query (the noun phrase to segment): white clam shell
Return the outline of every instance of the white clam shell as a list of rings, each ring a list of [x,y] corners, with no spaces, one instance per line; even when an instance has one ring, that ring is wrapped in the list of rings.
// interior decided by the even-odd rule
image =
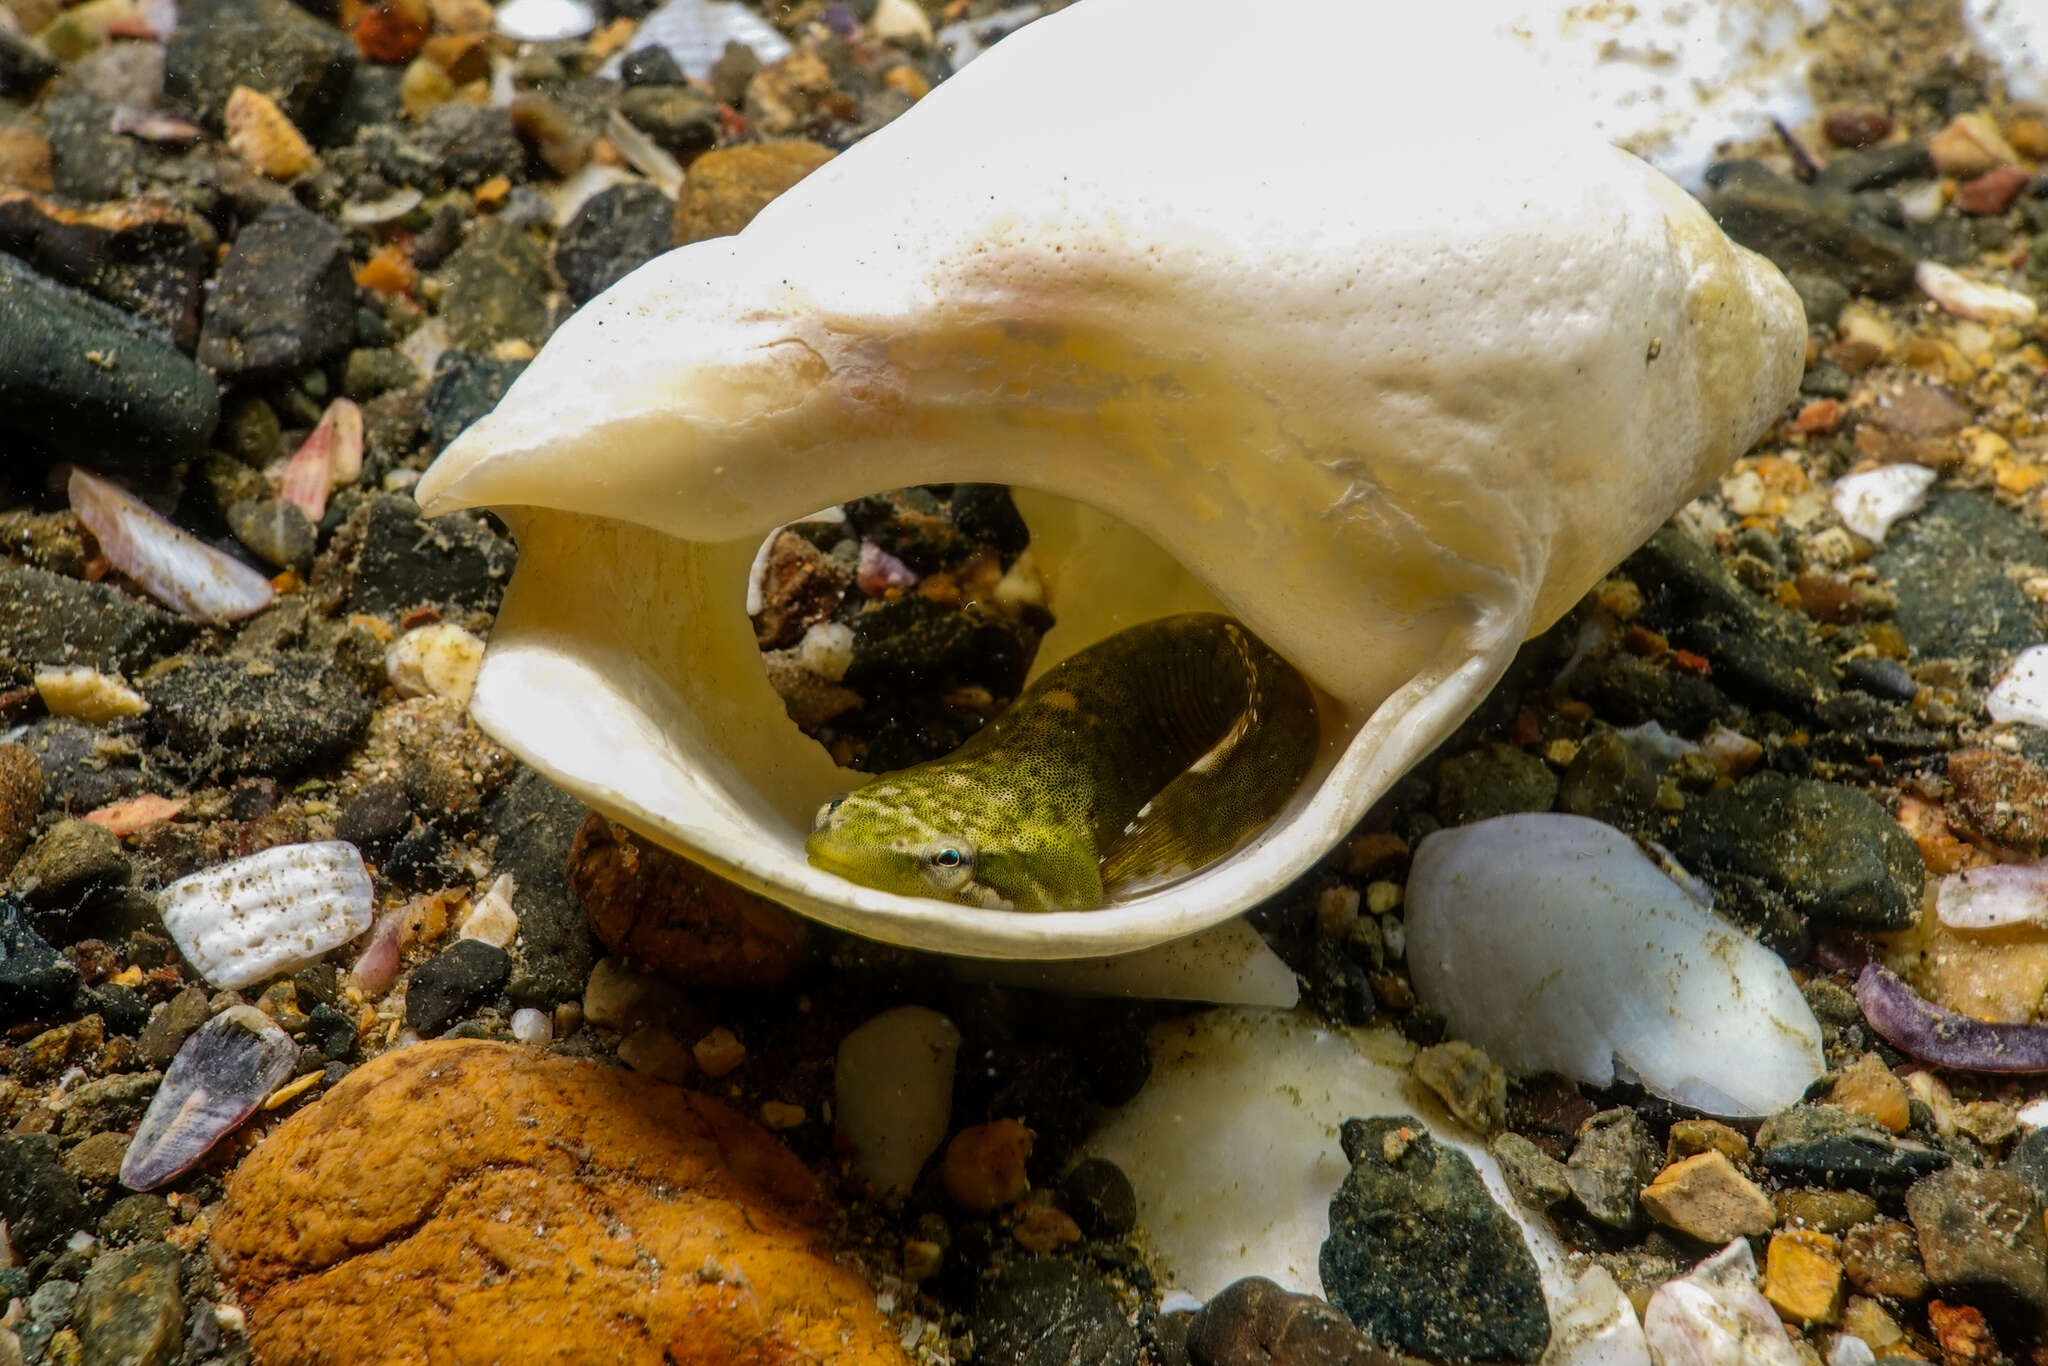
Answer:
[[[304,963],[361,935],[372,924],[373,886],[357,847],[343,840],[279,846],[173,882],[163,891],[162,920],[179,949],[211,986],[230,990],[258,982]]]
[[[1507,95],[1446,110],[1427,51],[1507,72],[1517,53],[1482,49],[1448,7],[1356,7],[1305,0],[1247,26],[1218,6],[1091,0],[1028,27],[771,206],[741,235],[680,248],[632,274],[565,324],[493,413],[454,442],[416,488],[427,511],[497,507],[522,547],[471,709],[483,728],[588,803],[803,913],[878,939],[988,958],[1066,958],[1131,951],[1218,924],[1284,886],[1319,857],[1483,696],[1526,634],[1548,625],[1682,502],[1708,486],[1795,392],[1805,335],[1798,300],[1773,267],[1728,242],[1697,204],[1652,169],[1577,126],[1500,119]],[[1186,881],[1095,911],[1019,916],[862,889],[807,865],[800,845],[818,803],[853,780],[792,728],[766,679],[743,608],[754,553],[769,530],[823,505],[899,485],[954,480],[1015,485],[1058,623],[1040,649],[1040,669],[1137,620],[1202,608],[1231,610],[1301,668],[1325,693],[1326,746],[1300,797],[1255,844]],[[1215,120],[1210,98],[1294,32],[1337,33],[1286,57],[1291,97],[1256,120]],[[1090,90],[1088,102],[1045,104],[1052,87]]]

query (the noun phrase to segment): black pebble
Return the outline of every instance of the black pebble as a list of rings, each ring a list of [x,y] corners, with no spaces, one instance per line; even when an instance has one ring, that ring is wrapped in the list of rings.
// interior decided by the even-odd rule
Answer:
[[[1060,1179],[1057,1191],[1061,1206],[1091,1238],[1113,1237],[1129,1231],[1136,1221],[1135,1195],[1129,1180],[1117,1165],[1104,1158],[1086,1158]]]
[[[471,1009],[496,996],[504,986],[510,973],[510,956],[503,950],[476,939],[461,939],[411,972],[406,995],[406,1023],[424,1038],[439,1036]]]
[[[343,808],[336,821],[334,837],[366,849],[378,848],[404,831],[411,818],[410,804],[401,784],[387,780],[370,784]]]
[[[620,81],[627,87],[647,85],[683,85],[686,80],[686,74],[666,47],[655,45],[640,48],[629,53],[621,60]]]
[[[354,1051],[358,1037],[354,1021],[333,1006],[319,1003],[307,1015],[304,1038],[317,1049],[324,1058],[333,1061],[345,1061]]]

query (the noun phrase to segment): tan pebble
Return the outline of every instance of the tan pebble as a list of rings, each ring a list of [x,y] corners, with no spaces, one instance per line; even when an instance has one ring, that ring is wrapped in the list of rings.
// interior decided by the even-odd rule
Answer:
[[[459,933],[462,938],[478,940],[502,949],[511,947],[517,936],[519,921],[511,901],[516,892],[516,884],[510,875],[500,875],[473,905],[461,923]]]
[[[1083,1235],[1075,1221],[1063,1211],[1048,1204],[1033,1205],[1012,1228],[1012,1237],[1028,1251],[1043,1254],[1080,1241]]]
[[[1778,1191],[1772,1198],[1778,1214],[1778,1222],[1789,1227],[1800,1227],[1838,1236],[1875,1218],[1878,1212],[1876,1201],[1861,1192],[1800,1188]]]
[[[410,118],[420,120],[434,108],[453,99],[456,93],[456,85],[446,70],[428,55],[422,55],[407,65],[399,87],[401,104]]]
[[[1325,889],[1319,894],[1316,907],[1318,932],[1328,937],[1343,937],[1358,920],[1362,897],[1354,887],[1334,886]]]
[[[1683,1119],[1674,1122],[1668,1133],[1667,1159],[1674,1163],[1691,1156],[1709,1151],[1719,1151],[1733,1163],[1747,1161],[1750,1146],[1745,1136],[1730,1126],[1719,1121],[1703,1119]]]
[[[1829,1094],[1827,1103],[1835,1107],[1871,1117],[1893,1133],[1902,1133],[1910,1124],[1909,1099],[1906,1085],[1885,1066],[1881,1058],[1873,1052],[1864,1054],[1837,1078]]]
[[[679,1082],[687,1079],[695,1067],[690,1049],[665,1028],[650,1026],[636,1030],[622,1039],[618,1047],[618,1058],[635,1071],[660,1081]]]
[[[806,1110],[800,1105],[775,1101],[767,1101],[760,1106],[759,1113],[760,1120],[767,1128],[777,1131],[787,1131],[798,1127],[807,1121]]]
[[[1404,902],[1405,889],[1401,884],[1386,880],[1376,880],[1369,883],[1366,890],[1365,905],[1368,912],[1376,916],[1384,916],[1400,908]]]
[[[1834,1237],[1809,1230],[1791,1230],[1774,1235],[1766,1255],[1764,1295],[1783,1319],[1796,1324],[1832,1324],[1840,1315],[1845,1291],[1840,1245]]]
[[[285,113],[266,95],[247,86],[237,86],[229,96],[224,115],[227,143],[232,151],[271,179],[288,182],[313,168],[319,162],[310,145]]]
[[[386,676],[401,697],[438,696],[466,706],[472,694],[484,655],[484,641],[454,623],[438,622],[409,631],[388,648],[385,658]]]
[[[2004,130],[2007,139],[2014,149],[2028,159],[2038,161],[2048,157],[2048,121],[2036,115],[2022,115],[2009,121]]]
[[[281,1108],[300,1096],[305,1094],[320,1084],[324,1076],[324,1072],[316,1071],[301,1076],[279,1088],[263,1101],[261,1108],[266,1111],[273,1111]]]
[[[729,1028],[718,1027],[694,1043],[692,1050],[697,1066],[708,1076],[714,1078],[726,1076],[740,1066],[747,1058],[747,1049]]]
[[[439,32],[448,34],[489,33],[494,25],[495,12],[487,0],[429,0],[428,7],[433,26]]]
[[[1862,1340],[1876,1356],[1882,1357],[1906,1342],[1905,1332],[1878,1301],[1860,1295],[1851,1295],[1846,1302],[1841,1319],[1842,1331]]]
[[[44,193],[54,191],[53,152],[47,138],[31,129],[19,126],[0,127],[0,185]]]
[[[1016,1202],[1030,1191],[1025,1165],[1034,1141],[1032,1132],[1017,1119],[1004,1119],[963,1129],[949,1142],[942,1163],[943,1185],[952,1204],[971,1213],[987,1214]]]
[[[1776,1222],[1776,1212],[1768,1195],[1743,1176],[1720,1150],[1710,1150],[1679,1161],[1659,1172],[1640,1197],[1644,1209],[1656,1222],[1704,1242],[1721,1245],[1733,1239],[1767,1232]]]
[[[791,140],[733,146],[709,151],[693,162],[678,199],[674,219],[676,243],[682,245],[739,232],[759,211],[832,157],[831,150],[809,141]]]
[[[1959,116],[1928,140],[1928,149],[1938,171],[1943,175],[1961,178],[1981,175],[1997,166],[2019,161],[2019,154],[2007,141],[1989,116],[1980,111]]]
[[[1459,1121],[1484,1137],[1499,1133],[1505,1126],[1506,1078],[1504,1072],[1480,1049],[1464,1041],[1453,1040],[1423,1049],[1412,1062],[1413,1075],[1438,1097]]]
[[[148,703],[141,695],[119,678],[86,666],[40,667],[33,676],[33,684],[46,709],[52,714],[83,721],[98,727],[119,719],[137,716],[148,710]]]
[[[884,76],[884,84],[890,89],[898,92],[915,101],[923,98],[932,88],[929,79],[913,66],[904,63],[890,69]]]

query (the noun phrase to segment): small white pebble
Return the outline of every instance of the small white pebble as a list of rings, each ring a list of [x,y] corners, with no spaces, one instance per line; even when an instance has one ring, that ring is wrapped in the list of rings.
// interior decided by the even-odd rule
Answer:
[[[1194,1313],[1201,1309],[1204,1302],[1198,1297],[1184,1290],[1173,1289],[1168,1291],[1162,1296],[1159,1307],[1160,1315],[1167,1315],[1177,1313]]]
[[[845,675],[853,659],[854,633],[851,627],[843,623],[830,621],[813,624],[797,645],[798,661],[806,671],[829,681],[839,682]]]
[[[853,1151],[855,1172],[885,1193],[907,1191],[948,1132],[960,1031],[944,1015],[923,1006],[901,1006],[878,1014],[847,1034],[837,1050],[834,1075],[837,1129]]]
[[[1044,583],[1038,571],[1031,550],[1021,552],[994,588],[994,596],[997,603],[1005,607],[1043,606],[1046,596]]]
[[[516,1009],[510,1021],[510,1033],[517,1042],[529,1044],[544,1044],[550,1042],[554,1035],[553,1022],[548,1013],[531,1007]]]
[[[1399,918],[1390,915],[1380,921],[1381,935],[1386,955],[1389,959],[1397,960],[1405,958],[1406,937],[1404,921]]]
[[[1915,464],[1899,463],[1845,476],[1836,482],[1830,503],[1848,530],[1874,543],[1882,543],[1890,527],[1900,518],[1918,509],[1936,478],[1935,470]]]
[[[2015,722],[2035,726],[2048,727],[2048,645],[2036,645],[2021,651],[1991,690],[1986,699],[1986,711],[1992,721],[2000,723]]]
[[[246,1332],[246,1316],[243,1310],[237,1306],[225,1304],[216,1304],[211,1307],[217,1326],[226,1334],[241,1335]]]
[[[385,660],[386,675],[402,697],[437,696],[465,706],[471,698],[484,653],[484,641],[453,623],[437,622],[408,631],[388,648]]]
[[[1876,1358],[1874,1351],[1863,1339],[1852,1334],[1844,1332],[1832,1335],[1826,1359],[1827,1366],[1875,1366]]]
[[[80,1253],[89,1252],[97,1246],[98,1240],[92,1233],[82,1230],[72,1232],[66,1243],[67,1250],[73,1253]]]
[[[1942,877],[1936,887],[1936,910],[1939,921],[1948,927],[1973,930],[1998,929],[2020,924],[2048,922],[2048,862],[1991,865],[1967,869]]]
[[[1947,204],[1948,194],[1941,180],[1934,179],[1919,182],[1893,190],[1894,197],[1906,221],[1913,223],[1927,223],[1939,216]]]
[[[86,666],[41,667],[33,674],[33,684],[46,709],[53,715],[76,719],[98,726],[115,720],[139,715],[149,709],[147,701],[118,677]]]
[[[548,42],[575,39],[590,33],[596,26],[596,12],[581,0],[511,0],[496,10],[496,27],[499,33],[523,42]]]
[[[1942,310],[1955,316],[1991,323],[2008,323],[2018,326],[2030,326],[2038,317],[2038,308],[2030,297],[2007,289],[1970,280],[1951,268],[1923,260],[1915,269],[1915,282]]]
[[[2048,1126],[2048,1097],[2031,1102],[2017,1111],[2014,1116],[2018,1122],[2029,1127],[2039,1127]]]
[[[510,900],[517,890],[515,880],[508,874],[499,876],[474,904],[460,926],[460,938],[480,940],[501,949],[510,947],[517,935],[519,922]]]
[[[1728,476],[1721,482],[1721,493],[1730,510],[1738,516],[1752,516],[1764,512],[1769,502],[1769,494],[1760,476],[1753,470],[1744,470]]]

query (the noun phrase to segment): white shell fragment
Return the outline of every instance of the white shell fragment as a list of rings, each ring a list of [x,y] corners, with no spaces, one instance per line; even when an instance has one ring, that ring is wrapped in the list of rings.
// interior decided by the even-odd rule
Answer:
[[[925,1163],[949,1131],[956,1056],[962,1037],[948,1018],[922,1006],[904,1006],[881,1013],[844,1036],[837,1053],[834,1081],[834,1114],[838,1132],[852,1147],[855,1171],[885,1194],[909,1191]]]
[[[495,26],[499,33],[520,42],[548,42],[575,39],[590,33],[596,27],[597,17],[594,8],[580,0],[508,0],[496,9]]]
[[[931,20],[918,0],[879,0],[867,24],[870,34],[880,40],[897,44],[915,51],[923,51],[932,45],[935,36]]]
[[[1143,1226],[1173,1286],[1207,1299],[1241,1276],[1265,1276],[1299,1293],[1322,1293],[1317,1257],[1328,1232],[1329,1202],[1349,1170],[1338,1135],[1346,1118],[1409,1114],[1422,1120],[1436,1140],[1469,1156],[1495,1202],[1516,1220],[1543,1276],[1546,1298],[1558,1305],[1572,1294],[1564,1252],[1548,1228],[1524,1216],[1490,1154],[1447,1118],[1432,1096],[1408,1075],[1415,1048],[1389,1029],[1341,1029],[1293,1011],[1214,1010],[1160,1024],[1151,1033],[1152,1074],[1138,1097],[1108,1116],[1086,1147],[1117,1165],[1132,1182]]]
[[[1997,681],[1986,698],[1986,713],[1996,723],[2016,722],[2029,725],[2048,727],[2048,645],[2035,645],[2020,652]]]
[[[241,988],[301,965],[361,935],[371,925],[373,906],[372,883],[357,848],[344,840],[279,846],[173,882],[164,889],[162,919],[178,948],[211,986],[224,989]]]
[[[437,622],[408,631],[387,648],[385,659],[386,676],[401,697],[436,696],[467,706],[484,656],[485,643],[474,634],[453,623]]]
[[[471,707],[480,727],[589,804],[803,914],[882,940],[973,957],[1060,959],[1126,952],[1194,934],[1263,901],[1314,864],[1483,697],[1525,636],[1552,623],[1680,504],[1712,483],[1796,391],[1806,335],[1798,300],[1774,267],[1734,245],[1676,184],[1535,97],[1551,80],[1509,30],[1477,34],[1459,7],[1280,0],[1257,15],[1218,0],[1086,0],[1033,23],[774,202],[743,231],[656,257],[567,320],[492,413],[450,444],[415,489],[429,514],[490,505],[513,527],[521,552]],[[1295,803],[1255,842],[1191,877],[1094,911],[1018,915],[878,892],[809,866],[801,846],[817,806],[850,780],[788,722],[741,608],[761,538],[812,509],[902,485],[961,480],[1015,485],[1056,621],[1036,657],[1040,670],[1126,625],[1177,611],[1228,609],[1318,684],[1326,697],[1323,753]],[[1215,129],[1211,94],[1265,62],[1294,76],[1278,109]],[[1450,54],[1488,100],[1448,103],[1421,52]],[[1092,99],[1019,120],[1052,89],[1090,89]],[[1403,137],[1357,138],[1377,118]]]
[[[666,48],[688,76],[699,81],[708,81],[712,68],[731,41],[749,47],[763,64],[773,63],[791,54],[790,43],[759,14],[732,0],[668,0],[644,19],[625,51],[629,53],[652,45]],[[616,59],[600,70],[602,74],[616,76]]]
[[[1651,1357],[1645,1333],[1631,1303],[1606,1268],[1595,1265],[1582,1274],[1573,1287],[1569,1301],[1552,1313],[1552,1336],[1543,1358],[1543,1366],[1651,1366]]]
[[[151,1190],[190,1168],[219,1140],[246,1120],[295,1069],[301,1052],[289,1035],[253,1006],[240,1005],[220,1013],[195,1031],[176,1053],[125,1154],[118,1174],[122,1184],[135,1191]]]
[[[2030,296],[1997,286],[1970,280],[1952,268],[1924,260],[1915,267],[1915,282],[1943,311],[1955,316],[1992,324],[2008,324],[2021,327],[2030,326],[2038,317],[2038,307]]]
[[[1629,1075],[1655,1094],[1713,1115],[1763,1116],[1795,1103],[1824,1070],[1819,1027],[1779,957],[1703,907],[1619,830],[1584,817],[1527,813],[1431,833],[1416,848],[1406,892],[1409,967],[1419,998],[1445,1016],[1451,1035],[1477,1045],[1511,1073],[1550,1071],[1600,1087]]]
[[[2026,923],[2048,923],[2048,862],[2001,864],[1966,869],[1943,877],[1936,886],[1936,912],[1941,924],[1961,929],[1991,929]]]
[[[117,486],[75,467],[67,480],[71,509],[97,540],[107,559],[157,600],[187,616],[215,625],[226,625],[263,609],[275,594],[266,576],[193,537]]]
[[[1938,474],[1932,468],[1908,463],[1898,463],[1847,475],[1837,481],[1831,496],[1831,505],[1849,531],[1881,545],[1893,523],[1921,507]]]
[[[1687,1277],[1666,1282],[1654,1292],[1644,1315],[1644,1331],[1653,1357],[1662,1366],[1801,1366],[1802,1357],[1785,1331],[1774,1309],[1755,1286],[1756,1266],[1749,1244],[1739,1239],[1701,1263]]]
[[[519,924],[513,901],[517,887],[515,878],[509,874],[500,874],[473,904],[461,923],[459,933],[461,938],[478,940],[500,948],[509,948],[516,938]]]
[[[97,725],[139,715],[148,710],[148,703],[142,696],[118,677],[87,666],[41,667],[34,672],[32,682],[46,709],[53,715],[68,717]]]
[[[552,1017],[548,1013],[532,1007],[523,1007],[514,1011],[509,1024],[510,1035],[518,1042],[537,1045],[552,1041],[554,1034]]]

